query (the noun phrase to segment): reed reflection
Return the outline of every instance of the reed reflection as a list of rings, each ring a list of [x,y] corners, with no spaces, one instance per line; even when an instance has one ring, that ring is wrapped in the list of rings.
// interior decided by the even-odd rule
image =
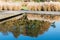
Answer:
[[[23,17],[17,20],[11,20],[0,24],[0,32],[4,32],[2,33],[6,35],[7,34],[8,36],[8,32],[12,32],[13,34],[16,38],[21,34],[26,35],[24,36],[28,35],[26,36],[37,37],[39,33],[40,35],[47,31],[48,31],[49,28],[51,24],[55,26],[54,24],[55,22],[53,24],[49,22],[45,21],[33,20],[28,20],[26,16],[23,16]]]

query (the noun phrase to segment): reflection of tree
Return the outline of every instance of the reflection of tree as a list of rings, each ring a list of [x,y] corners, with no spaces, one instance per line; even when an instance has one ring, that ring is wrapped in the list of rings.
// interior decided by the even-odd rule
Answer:
[[[48,30],[51,24],[52,23],[50,23],[46,21],[33,20],[28,20],[26,15],[21,18],[17,20],[13,20],[5,22],[1,24],[0,25],[0,31],[4,32],[6,29],[6,33],[8,31],[13,33],[13,34],[16,38],[21,34],[22,34],[30,36],[35,36],[35,37],[39,34],[43,34],[44,32]]]

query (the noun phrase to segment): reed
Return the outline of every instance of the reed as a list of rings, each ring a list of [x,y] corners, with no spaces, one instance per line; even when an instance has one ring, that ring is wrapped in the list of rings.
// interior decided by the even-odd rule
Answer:
[[[17,11],[22,9],[22,7],[26,7],[28,10],[37,11],[60,11],[60,2],[0,2],[0,11],[3,10],[14,10],[12,11],[16,10],[17,10]]]

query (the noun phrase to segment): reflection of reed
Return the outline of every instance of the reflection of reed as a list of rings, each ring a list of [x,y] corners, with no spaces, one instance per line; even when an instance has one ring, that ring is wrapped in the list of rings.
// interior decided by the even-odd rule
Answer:
[[[27,13],[27,18],[30,20],[42,20],[52,22],[56,21],[60,21],[60,15],[56,15],[46,14],[33,14],[29,13],[28,15]]]
[[[50,22],[45,21],[33,20],[29,20],[27,19],[27,15],[26,15],[21,18],[17,20],[14,19],[14,20],[7,21],[3,23],[0,24],[0,31],[4,33],[5,32],[12,32],[15,37],[17,37],[21,34],[27,35],[30,36],[35,36],[35,37],[39,35],[37,34],[42,34],[49,29],[49,28],[51,24]]]

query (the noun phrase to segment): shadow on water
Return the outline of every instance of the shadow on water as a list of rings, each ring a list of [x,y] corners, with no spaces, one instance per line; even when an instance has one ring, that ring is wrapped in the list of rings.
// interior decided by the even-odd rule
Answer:
[[[50,26],[50,25],[55,28],[56,27],[54,23],[56,22],[52,23],[45,21],[33,20],[28,20],[26,15],[24,16],[21,18],[17,20],[11,20],[0,24],[0,33],[1,31],[4,35],[8,35],[8,32],[12,32],[13,34],[16,38],[21,34],[26,35],[24,36],[28,35],[26,36],[37,37],[39,33],[40,35],[47,31],[48,31],[48,30]]]

